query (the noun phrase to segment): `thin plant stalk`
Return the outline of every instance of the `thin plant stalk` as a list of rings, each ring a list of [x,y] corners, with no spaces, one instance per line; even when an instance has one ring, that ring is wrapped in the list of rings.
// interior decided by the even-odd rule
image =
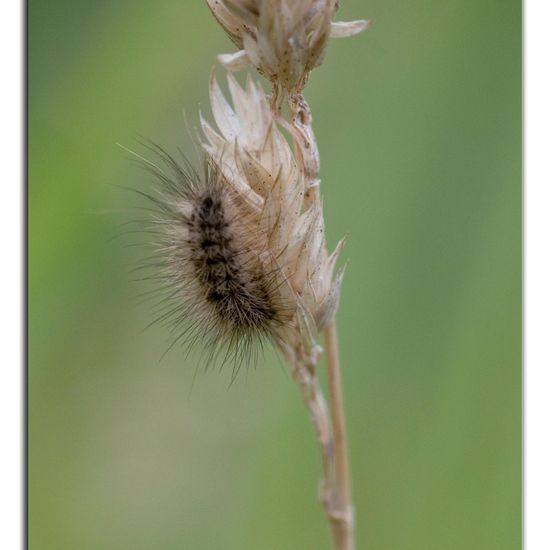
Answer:
[[[347,449],[347,438],[342,383],[341,378],[336,325],[333,320],[324,331],[327,364],[330,405],[328,407],[319,383],[315,363],[302,360],[294,364],[293,377],[300,389],[303,401],[310,413],[310,417],[319,445],[323,470],[323,476],[320,483],[319,497],[327,516],[335,550],[354,550],[353,508],[351,498],[350,470]]]
[[[324,331],[327,362],[328,383],[330,402],[330,411],[333,431],[334,445],[335,491],[335,509],[331,517],[331,522],[335,547],[339,550],[354,550],[353,508],[351,494],[350,469],[348,455],[347,434],[339,356],[336,322],[333,320]]]

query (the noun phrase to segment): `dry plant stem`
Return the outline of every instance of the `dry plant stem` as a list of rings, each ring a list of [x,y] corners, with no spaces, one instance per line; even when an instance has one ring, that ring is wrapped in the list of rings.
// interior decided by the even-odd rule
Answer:
[[[331,519],[333,526],[333,534],[335,541],[335,545],[338,550],[353,550],[354,546],[353,519],[353,508],[351,498],[350,473],[347,446],[347,435],[339,357],[336,323],[334,319],[325,330],[325,344],[327,356],[328,380],[331,418],[333,431],[334,445],[335,508]]]
[[[321,503],[323,503],[330,518],[330,514],[329,505],[331,500],[334,468],[333,465],[333,444],[329,413],[326,402],[318,382],[315,372],[315,365],[300,362],[293,371],[294,380],[298,383],[303,401],[309,410],[311,419],[320,448],[323,470],[323,477],[321,480],[319,490]]]
[[[300,388],[302,398],[310,413],[310,417],[320,447],[323,469],[323,477],[320,484],[319,496],[328,518],[335,550],[354,550],[353,521],[353,511],[351,501],[350,481],[347,451],[347,442],[342,390],[336,333],[336,326],[334,322],[325,329],[325,341],[327,356],[330,407],[329,411],[316,374],[316,365],[305,360],[300,360],[294,365],[293,376]]]

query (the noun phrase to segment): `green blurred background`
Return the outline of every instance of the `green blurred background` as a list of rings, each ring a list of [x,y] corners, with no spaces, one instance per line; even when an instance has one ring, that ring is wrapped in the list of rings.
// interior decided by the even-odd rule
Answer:
[[[151,138],[172,150],[191,147],[182,110],[186,111],[191,129],[197,125],[199,104],[208,114],[207,79],[217,53],[233,49],[201,0],[136,1],[31,0],[28,7],[29,117],[29,538],[31,550],[270,549],[328,549],[328,531],[316,495],[321,466],[308,418],[292,380],[272,353],[229,388],[230,369],[199,374],[191,391],[195,360],[176,349],[160,360],[167,345],[167,332],[159,327],[143,330],[151,318],[151,306],[141,303],[129,271],[144,251],[129,245],[124,225],[141,201],[116,187],[120,184],[147,190],[147,177],[130,164],[117,142],[133,147],[138,134]],[[353,475],[359,550],[518,550],[521,545],[521,4],[519,0],[345,0],[340,18],[371,17],[373,28],[360,36],[332,43],[325,65],[313,74],[307,89],[321,152],[323,188],[330,245],[349,234],[344,256],[349,258],[339,320]]]

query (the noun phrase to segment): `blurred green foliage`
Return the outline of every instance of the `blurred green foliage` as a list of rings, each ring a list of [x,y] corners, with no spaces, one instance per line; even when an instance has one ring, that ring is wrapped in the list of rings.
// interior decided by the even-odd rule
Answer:
[[[230,371],[199,373],[191,390],[195,361],[176,348],[160,361],[168,338],[161,327],[143,330],[152,317],[129,273],[142,250],[127,246],[126,225],[141,203],[116,185],[147,189],[147,176],[132,167],[117,142],[133,147],[137,135],[147,136],[173,150],[192,147],[182,112],[186,111],[191,129],[197,125],[199,104],[208,115],[207,80],[216,54],[233,48],[201,1],[140,1],[30,0],[28,8],[29,128],[29,540],[32,550],[268,549],[327,549],[328,533],[316,495],[320,464],[307,416],[284,366],[270,353],[228,390]],[[308,91],[320,147],[327,226],[331,246],[343,233],[350,236],[343,256],[349,258],[339,319],[353,473],[359,550],[518,550],[521,545],[521,2],[517,0],[371,0],[345,0],[341,18],[370,17],[374,25],[364,35],[333,43],[325,64],[312,75]]]

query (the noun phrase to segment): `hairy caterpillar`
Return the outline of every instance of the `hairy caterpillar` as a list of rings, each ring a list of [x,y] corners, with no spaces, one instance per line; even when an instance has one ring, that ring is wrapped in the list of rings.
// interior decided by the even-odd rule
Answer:
[[[221,350],[239,366],[241,362],[250,360],[250,355],[257,348],[254,344],[273,338],[274,332],[290,316],[279,291],[284,280],[275,262],[269,260],[265,253],[265,238],[254,229],[257,225],[253,212],[232,189],[216,163],[206,155],[202,174],[184,158],[179,162],[159,147],[152,145],[159,163],[147,162],[146,167],[154,175],[157,185],[157,195],[145,194],[156,206],[153,220],[155,243],[150,265],[155,265],[160,282],[158,286],[161,296],[157,320],[172,326],[173,344],[180,342],[192,345],[200,341],[210,360]]]

